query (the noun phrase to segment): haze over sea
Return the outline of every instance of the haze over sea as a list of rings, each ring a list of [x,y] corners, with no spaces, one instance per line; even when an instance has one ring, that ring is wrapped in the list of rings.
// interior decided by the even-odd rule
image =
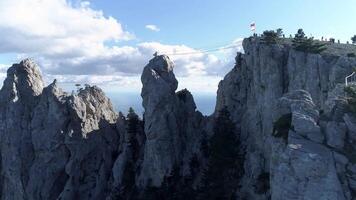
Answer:
[[[129,108],[132,107],[136,112],[138,114],[142,116],[142,114],[144,110],[142,106],[142,99],[139,92],[109,92],[105,94],[111,99],[111,100],[117,112],[121,111],[122,113],[126,114]],[[204,115],[209,115],[213,113],[215,106],[216,98],[216,94],[212,93],[193,93],[194,99],[197,106],[197,110],[198,110]]]

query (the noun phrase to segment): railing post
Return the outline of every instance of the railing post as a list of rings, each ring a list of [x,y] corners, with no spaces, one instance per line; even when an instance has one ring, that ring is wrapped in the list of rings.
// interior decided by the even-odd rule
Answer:
[[[354,72],[348,76],[345,77],[345,86],[348,86],[348,78],[351,78],[351,82],[353,82],[353,78],[351,77],[356,73]]]

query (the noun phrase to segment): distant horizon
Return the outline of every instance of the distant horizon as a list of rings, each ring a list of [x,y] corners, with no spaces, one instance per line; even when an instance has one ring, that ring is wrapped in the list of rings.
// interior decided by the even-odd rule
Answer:
[[[142,99],[140,95],[140,93],[132,92],[108,92],[110,93],[105,93],[106,95],[111,101],[113,105],[116,112],[122,112],[125,116],[131,106],[141,118],[144,111],[144,109],[142,106]],[[195,102],[197,107],[196,111],[198,111],[202,113],[202,114],[206,116],[209,116],[214,113],[216,101],[216,94],[208,93],[202,94],[196,93],[192,93]]]

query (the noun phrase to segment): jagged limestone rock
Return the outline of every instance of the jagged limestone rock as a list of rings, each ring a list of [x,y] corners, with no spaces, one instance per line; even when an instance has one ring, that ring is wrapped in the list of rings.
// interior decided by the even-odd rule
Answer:
[[[316,116],[317,111],[314,106],[305,106],[313,103],[310,96],[306,91],[294,91],[287,94],[279,101],[286,106],[286,102],[290,102],[291,111],[293,116],[297,113],[303,113],[303,118],[308,120],[301,120],[293,117],[291,123],[291,128],[285,145],[280,145],[278,140],[272,143],[274,150],[272,154],[271,171],[271,189],[272,199],[280,200],[285,199],[335,199],[344,199],[344,192],[339,179],[334,158],[333,153],[327,146],[321,145],[321,141],[315,139],[304,132],[316,134],[310,128],[314,129],[316,125],[313,120]],[[286,100],[292,96],[294,100]],[[308,126],[310,120],[313,125]],[[318,133],[321,134],[320,128],[318,128]],[[297,106],[297,110],[292,108]],[[303,123],[306,126],[303,128]]]
[[[344,84],[344,78],[352,72],[352,67],[356,65],[356,59],[337,55],[313,54],[296,51],[287,43],[283,42],[271,45],[263,44],[258,37],[251,37],[243,40],[244,54],[239,53],[236,58],[236,65],[219,84],[216,108],[216,112],[226,106],[229,110],[234,121],[241,130],[242,137],[246,146],[245,174],[241,184],[240,196],[249,199],[267,199],[272,191],[272,197],[278,198],[272,190],[258,195],[255,189],[260,175],[270,171],[271,163],[277,153],[273,153],[284,146],[283,141],[280,148],[275,147],[273,134],[275,122],[285,114],[292,114],[292,120],[296,130],[289,131],[299,137],[303,138],[312,144],[317,143],[325,149],[326,135],[324,128],[329,121],[335,121],[342,124],[346,116],[345,124],[349,127],[348,132],[353,133],[353,120],[346,113],[345,105],[346,101],[341,98],[337,98],[336,95],[343,96],[343,86],[336,91],[337,85]],[[340,178],[346,199],[351,199],[347,181]],[[307,198],[312,198],[307,191],[299,191],[294,187],[293,192],[297,191],[298,195]],[[281,97],[290,91],[286,105],[278,103]],[[353,157],[353,153],[343,150],[342,154],[349,159]],[[293,100],[292,95],[299,98],[304,95],[309,96],[301,101]],[[337,181],[335,175],[331,172],[329,181]],[[289,160],[290,153],[284,156]],[[342,141],[342,134],[337,138]],[[323,119],[320,118],[319,113],[323,114]],[[328,161],[329,167],[334,163]],[[303,90],[308,92],[292,92]],[[292,197],[288,198],[283,199],[293,199]],[[349,147],[353,146],[344,144]],[[345,174],[344,170],[341,174]]]
[[[340,150],[342,150],[344,146],[346,133],[347,131],[345,123],[340,123],[333,121],[332,121],[328,123],[325,130],[326,131],[327,143],[329,145]]]
[[[43,89],[43,83],[38,66],[30,60],[24,60],[19,64],[15,64],[8,70],[8,74],[0,93],[0,123],[1,145],[1,183],[1,199],[76,199],[103,199],[106,195],[107,187],[118,146],[118,136],[115,125],[117,116],[109,100],[98,87],[87,87],[83,89],[76,95],[68,95],[58,88],[55,82]]]
[[[7,70],[7,77],[0,92],[0,138],[1,144],[0,148],[1,156],[1,173],[2,177],[1,192],[2,190],[1,199],[26,199],[27,197],[25,190],[29,177],[29,169],[32,164],[34,157],[34,151],[32,146],[31,131],[31,125],[32,112],[36,106],[40,97],[43,87],[43,83],[39,68],[32,60],[27,59],[18,64],[15,64]]]
[[[203,117],[200,112],[196,112],[196,107],[192,96],[189,91],[185,90],[175,93],[178,83],[173,72],[174,65],[167,56],[162,55],[153,58],[144,69],[141,78],[143,86],[141,94],[143,101],[143,106],[145,109],[144,118],[145,124],[144,128],[147,140],[146,141],[142,166],[142,170],[139,179],[139,184],[143,186],[147,185],[160,186],[164,177],[170,173],[174,165],[179,165],[180,169],[184,171],[188,164],[193,153],[198,151],[200,142]]]

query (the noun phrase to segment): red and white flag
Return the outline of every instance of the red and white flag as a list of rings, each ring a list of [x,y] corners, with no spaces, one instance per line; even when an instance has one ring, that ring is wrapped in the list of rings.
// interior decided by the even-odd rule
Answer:
[[[256,26],[255,22],[252,22],[250,25],[250,27],[251,31],[255,31],[256,30]]]

